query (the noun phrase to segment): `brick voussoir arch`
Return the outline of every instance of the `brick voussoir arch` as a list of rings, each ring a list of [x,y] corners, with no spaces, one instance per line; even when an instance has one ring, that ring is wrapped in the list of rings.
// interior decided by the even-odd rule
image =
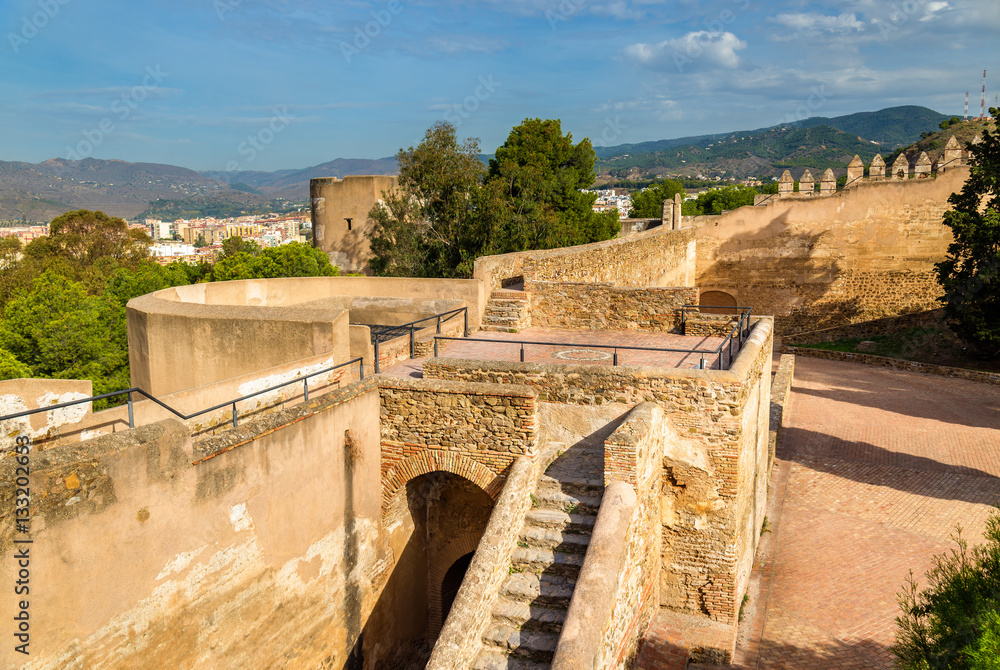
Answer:
[[[504,476],[495,472],[472,458],[456,452],[439,450],[426,450],[409,457],[391,467],[383,476],[383,513],[387,510],[394,497],[407,482],[424,474],[437,471],[449,472],[465,478],[480,487],[495,500],[499,494]]]

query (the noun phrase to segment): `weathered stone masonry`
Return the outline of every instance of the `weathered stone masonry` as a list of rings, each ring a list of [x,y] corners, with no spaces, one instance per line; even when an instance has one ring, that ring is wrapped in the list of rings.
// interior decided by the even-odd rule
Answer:
[[[537,393],[528,387],[473,384],[435,380],[408,380],[404,378],[379,377],[379,388],[381,399],[381,465],[383,488],[383,511],[387,510],[393,497],[403,484],[418,475],[437,470],[448,471],[462,476],[477,484],[495,498],[503,484],[508,468],[521,455],[535,456],[538,443]]]

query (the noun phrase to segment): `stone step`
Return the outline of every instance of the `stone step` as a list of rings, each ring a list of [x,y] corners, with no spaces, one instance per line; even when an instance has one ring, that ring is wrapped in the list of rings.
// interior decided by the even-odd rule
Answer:
[[[558,642],[558,633],[536,629],[525,629],[501,623],[493,622],[484,636],[483,641],[486,645],[508,650],[511,656],[529,659],[536,661],[551,661]]]
[[[473,666],[473,670],[549,670],[550,664],[530,660],[509,655],[508,650],[501,650],[494,647],[483,649],[478,655]]]
[[[534,604],[564,608],[568,608],[576,582],[574,578],[561,575],[547,574],[538,575],[530,572],[522,572],[510,575],[505,582],[501,590],[504,597],[511,600],[518,600]]]
[[[505,623],[515,627],[545,630],[552,632],[559,633],[565,620],[567,610],[503,598],[501,597],[492,612],[494,623]]]
[[[569,513],[563,510],[543,509],[530,509],[526,516],[526,525],[534,527],[573,531],[578,532],[592,532],[596,519],[595,515]]]
[[[549,528],[525,527],[520,532],[519,539],[531,548],[542,548],[562,551],[569,553],[585,553],[590,543],[591,533],[572,533]]]
[[[539,477],[538,492],[557,491],[572,495],[591,496],[595,494],[602,494],[604,489],[604,481],[603,472],[599,473],[581,473],[573,475],[563,475],[558,478],[545,474]]]
[[[528,301],[528,295],[525,291],[505,290],[494,290],[491,294],[491,300],[511,300]]]
[[[539,487],[534,494],[537,509],[550,509],[579,514],[596,515],[600,508],[602,496],[589,491],[589,494],[566,493],[558,489],[546,488]]]
[[[503,325],[495,325],[486,323],[482,323],[480,329],[481,331],[488,332],[492,332],[515,333],[519,332],[520,328]]]
[[[506,324],[518,324],[522,321],[519,317],[511,316],[485,315],[482,323],[490,323],[495,325]]]
[[[516,310],[496,309],[490,309],[488,308],[484,314],[483,318],[487,320],[500,319],[516,319],[520,320],[524,315],[524,313]]]
[[[553,574],[560,574],[575,578],[578,576],[584,562],[585,554],[533,547],[517,547],[512,556],[512,566],[525,572]]]

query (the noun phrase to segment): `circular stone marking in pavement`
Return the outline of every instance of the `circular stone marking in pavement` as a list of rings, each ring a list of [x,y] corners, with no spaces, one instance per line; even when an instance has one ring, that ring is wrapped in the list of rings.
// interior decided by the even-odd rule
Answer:
[[[605,351],[601,351],[586,349],[571,349],[556,352],[552,355],[556,358],[573,361],[588,361],[607,360],[612,358],[612,353]]]

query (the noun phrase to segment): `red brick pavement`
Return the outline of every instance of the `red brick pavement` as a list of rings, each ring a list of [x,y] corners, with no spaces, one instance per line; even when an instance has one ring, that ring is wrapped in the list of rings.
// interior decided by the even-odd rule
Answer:
[[[921,583],[934,555],[953,547],[949,537],[960,522],[969,541],[979,540],[992,505],[1000,504],[1000,387],[947,378],[802,357],[798,359],[769,504],[772,533],[763,540],[754,568],[751,615],[743,622],[734,666],[742,669],[803,670],[835,668],[891,670],[896,594],[911,569]],[[657,619],[644,648],[672,642]]]

